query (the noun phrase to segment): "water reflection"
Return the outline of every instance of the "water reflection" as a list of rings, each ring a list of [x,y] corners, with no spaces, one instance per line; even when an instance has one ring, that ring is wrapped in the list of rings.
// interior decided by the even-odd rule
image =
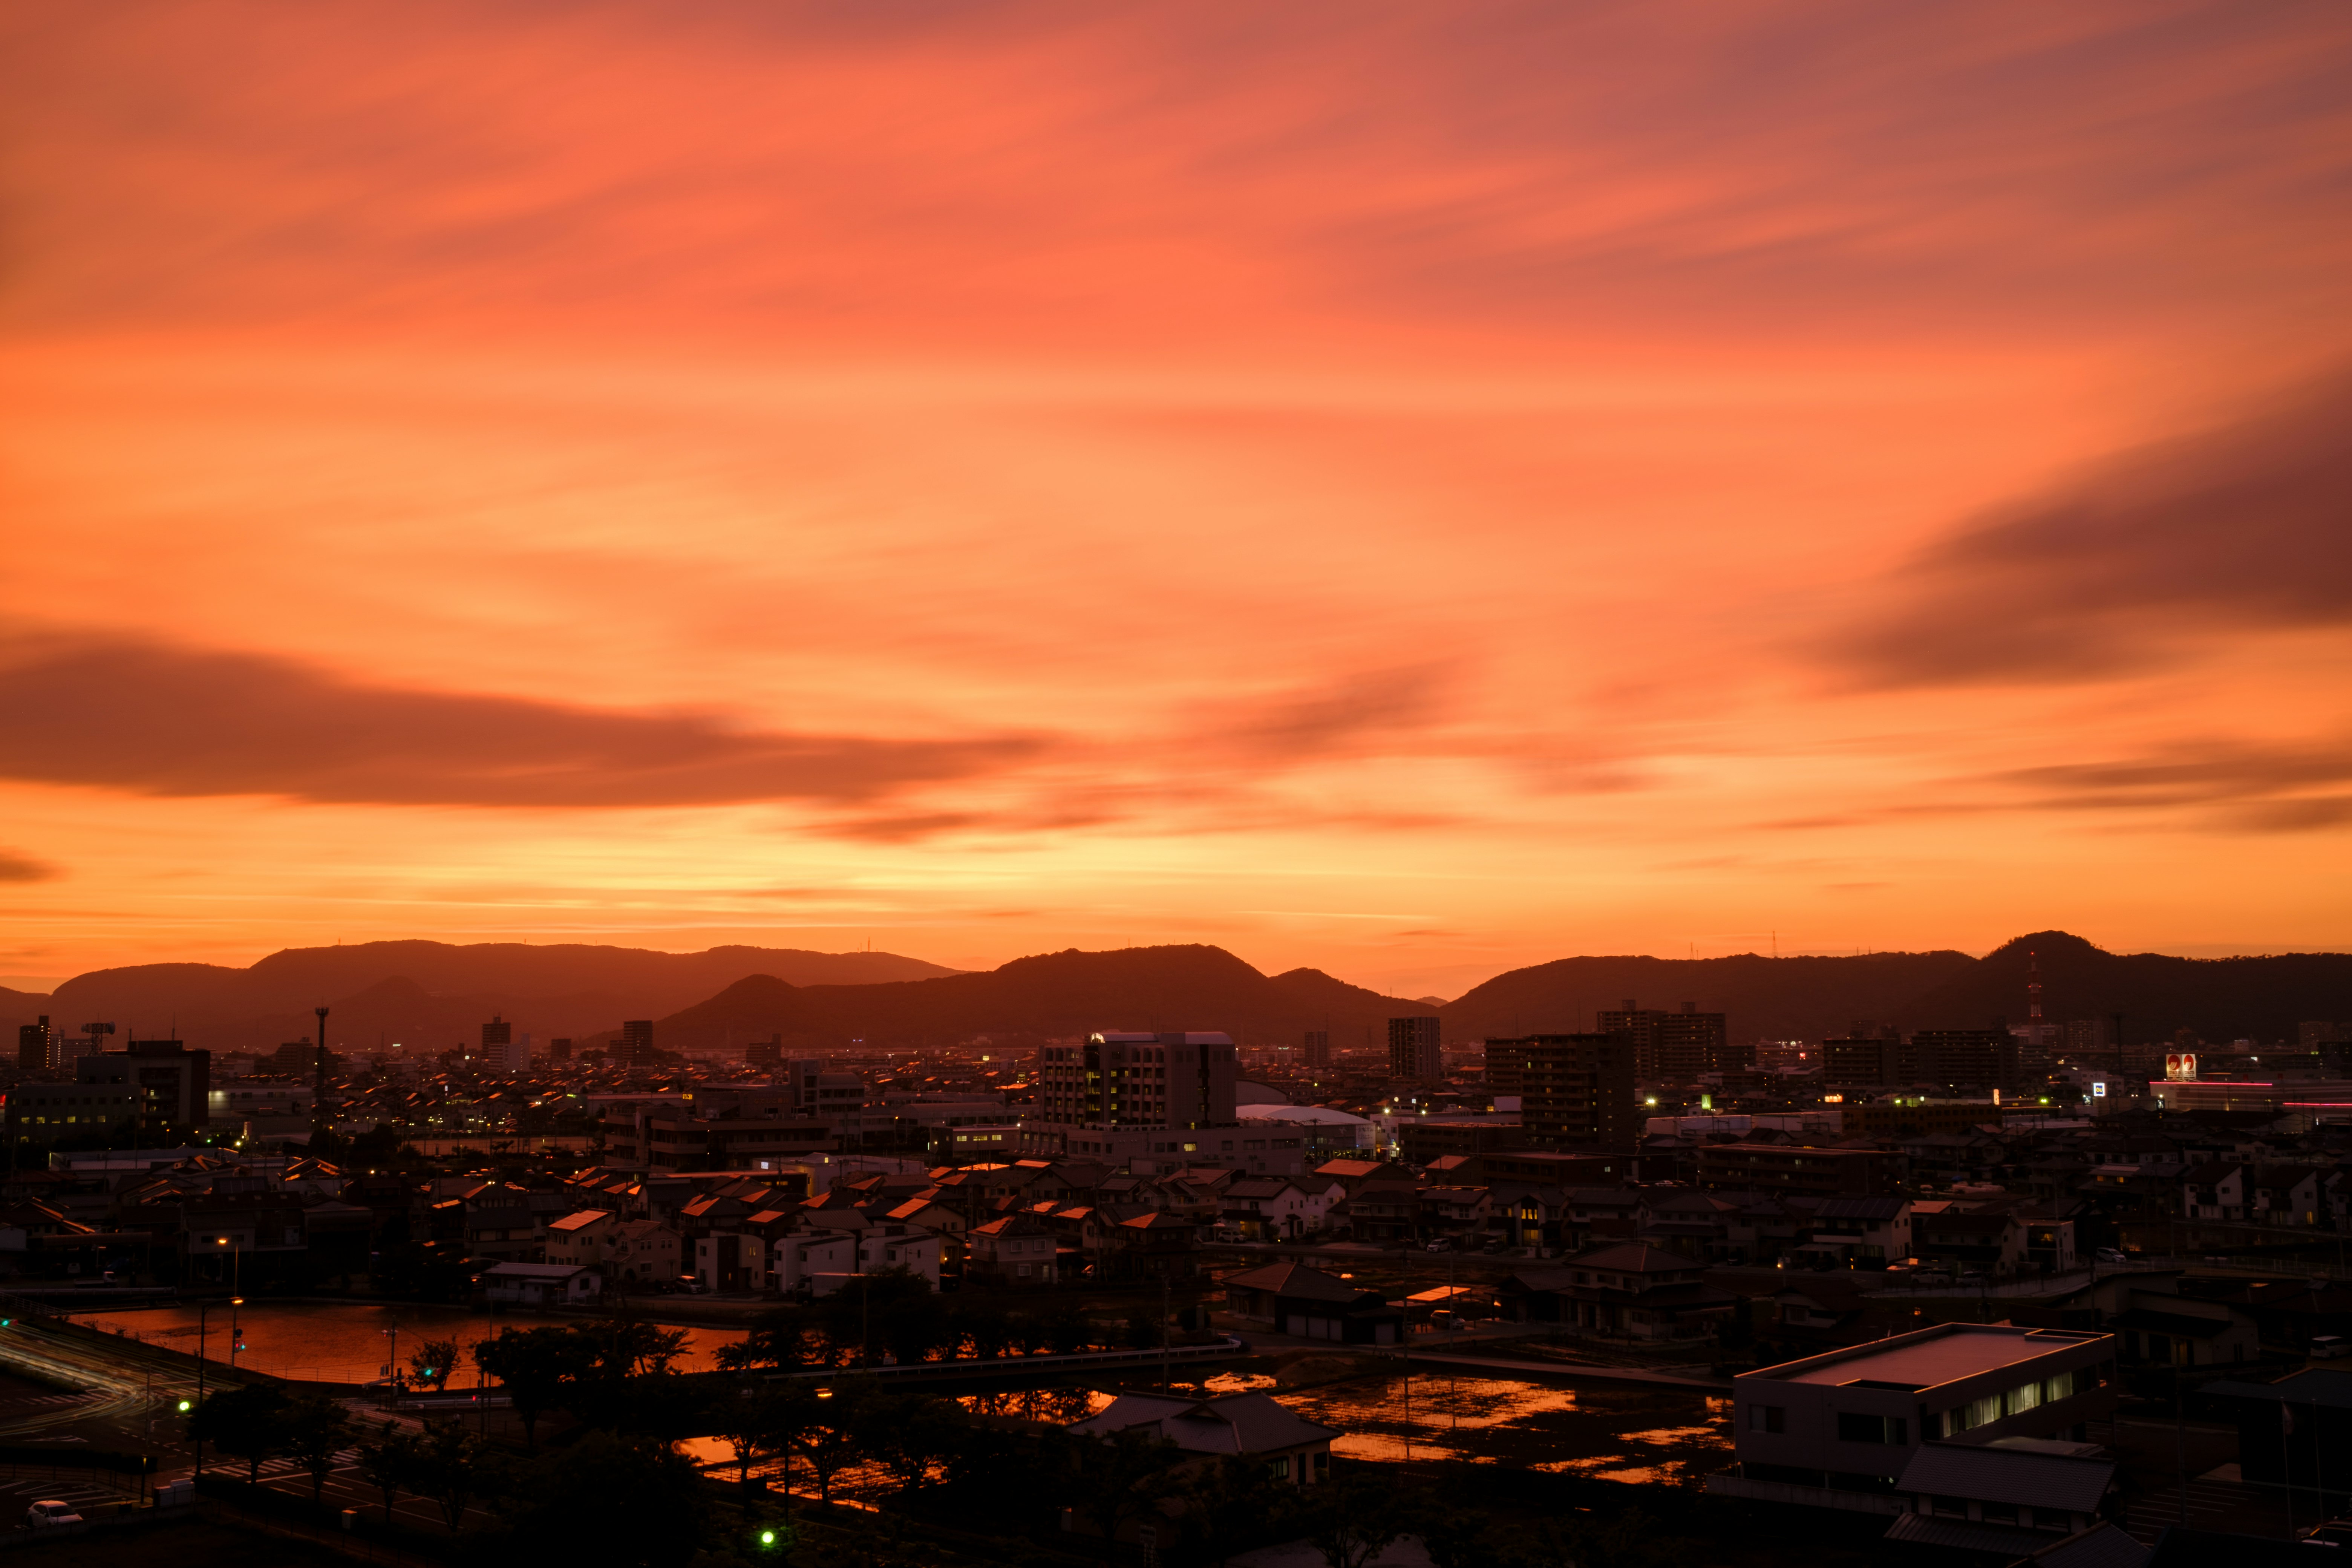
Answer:
[[[1366,1379],[1280,1396],[1286,1405],[1345,1434],[1332,1444],[1335,1453],[1392,1462],[1444,1458],[1592,1476],[1613,1480],[1689,1484],[1723,1463],[1731,1445],[1729,1400],[1678,1390],[1597,1386],[1570,1388],[1517,1380],[1416,1373],[1410,1379]]]
[[[251,1300],[233,1315],[246,1348],[234,1353],[235,1365],[293,1379],[361,1384],[384,1374],[395,1340],[384,1331],[397,1328],[398,1359],[404,1363],[429,1340],[454,1340],[460,1348],[455,1383],[468,1387],[475,1382],[471,1347],[507,1327],[521,1329],[583,1320],[520,1312],[404,1303],[276,1303]],[[198,1308],[174,1306],[79,1314],[71,1321],[195,1355],[199,1347]],[[710,1371],[718,1348],[744,1337],[742,1329],[687,1327],[688,1351],[677,1364],[681,1371]],[[231,1312],[218,1305],[211,1308],[202,1338],[204,1356],[226,1363],[232,1358]]]

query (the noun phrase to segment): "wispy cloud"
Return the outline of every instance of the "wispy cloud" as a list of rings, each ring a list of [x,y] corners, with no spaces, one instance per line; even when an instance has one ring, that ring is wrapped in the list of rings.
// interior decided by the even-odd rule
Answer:
[[[1884,606],[1831,644],[1829,655],[1866,683],[1887,686],[2089,679],[2134,672],[2249,628],[2352,627],[2352,373],[2347,373],[2225,428],[2127,454],[2074,483],[2018,503],[1932,545],[1885,584]]]

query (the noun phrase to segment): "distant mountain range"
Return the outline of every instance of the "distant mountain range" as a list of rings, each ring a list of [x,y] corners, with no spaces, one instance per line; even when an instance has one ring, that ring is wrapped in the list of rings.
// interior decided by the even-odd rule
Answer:
[[[734,1047],[781,1035],[793,1049],[848,1044],[934,1046],[989,1034],[1015,1049],[1034,1038],[1105,1028],[1223,1029],[1246,1041],[1296,1041],[1304,1030],[1329,1028],[1335,1047],[1380,1046],[1389,1016],[1437,1011],[1451,1039],[1592,1028],[1596,1012],[1632,1000],[1643,1006],[1726,1012],[1733,1038],[1825,1038],[1864,1023],[1906,1028],[1977,1027],[2026,1017],[2028,953],[2037,954],[2050,1020],[2124,1015],[2127,1040],[2153,1041],[2187,1026],[2208,1040],[2292,1038],[2304,1020],[2352,1021],[2352,956],[2325,953],[2210,960],[2109,953],[2068,932],[2044,931],[2016,939],[1979,960],[1955,951],[1835,957],[1574,957],[1507,973],[1447,1003],[1392,998],[1304,967],[1269,977],[1219,947],[1189,945],[1034,955],[985,973],[961,973],[899,955],[726,947],[685,955],[604,946],[387,942],[279,952],[247,969],[167,963],[95,972],[65,983],[52,997],[0,990],[0,1025],[45,1013],[68,1030],[98,1018],[148,1037],[173,1027],[194,1046],[262,1050],[309,1033],[316,1002],[331,1005],[330,1040],[357,1050],[394,1042],[438,1047],[474,1038],[493,1012],[540,1036],[598,1042],[632,1016],[656,1019],[656,1041],[669,1048]]]
[[[67,981],[50,996],[0,992],[0,1024],[12,1012],[21,1023],[44,1013],[68,1033],[95,1019],[116,1023],[119,1034],[157,1038],[171,1030],[192,1044],[225,1050],[269,1049],[315,1030],[312,1006],[328,1004],[330,1042],[347,1048],[370,1049],[393,1042],[441,1048],[479,1037],[480,1025],[496,1014],[541,1037],[587,1037],[614,1029],[624,1018],[659,1017],[706,997],[748,974],[780,975],[803,984],[904,981],[958,973],[943,966],[886,952],[829,952],[729,945],[688,954],[589,944],[454,943],[404,941],[280,951],[244,969],[189,963],[142,965],[92,972]]]

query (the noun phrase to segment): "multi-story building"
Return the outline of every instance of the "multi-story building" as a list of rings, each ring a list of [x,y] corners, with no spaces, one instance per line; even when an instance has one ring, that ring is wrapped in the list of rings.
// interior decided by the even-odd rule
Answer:
[[[655,1171],[772,1170],[836,1148],[837,1133],[829,1122],[811,1119],[793,1109],[786,1096],[773,1089],[702,1089],[688,1096],[683,1106],[640,1106],[634,1109],[616,1143],[625,1140],[631,1159]]]
[[[1178,1164],[1230,1152],[1239,1127],[1235,1108],[1236,1052],[1229,1035],[1220,1032],[1097,1032],[1079,1045],[1047,1045],[1040,1053],[1035,1105],[1031,1120],[1041,1131],[1059,1132],[1065,1152],[1125,1162]]]
[[[1601,1033],[1622,1034],[1633,1047],[1634,1076],[1639,1082],[1695,1083],[1702,1075],[1749,1070],[1753,1065],[1753,1046],[1732,1047],[1727,1038],[1726,1014],[1699,1012],[1688,1002],[1678,1013],[1640,1008],[1629,998],[1622,1009],[1601,1011],[1597,1021]]]
[[[1623,1034],[1541,1035],[1486,1042],[1490,1072],[1500,1056],[1506,1075],[1517,1079],[1521,1102],[1520,1119],[1525,1141],[1533,1145],[1591,1144],[1631,1147],[1641,1136],[1632,1043]]]
[[[1391,1017],[1388,1022],[1390,1073],[1391,1079],[1434,1083],[1444,1079],[1441,1020],[1435,1016]]]
[[[1330,1039],[1328,1029],[1304,1031],[1302,1045],[1302,1062],[1307,1068],[1318,1070],[1328,1069],[1331,1064]]]
[[[210,1051],[189,1050],[178,1040],[132,1040],[122,1052],[81,1057],[76,1064],[77,1082],[89,1085],[130,1087],[141,1096],[140,1116],[147,1125],[191,1128],[206,1126],[209,1119]]]
[[[2036,1047],[2004,1028],[1973,1030],[1934,1030],[1916,1032],[1908,1041],[1920,1076],[1929,1082],[1958,1088],[2021,1089],[2029,1085]]]
[[[1899,1035],[1891,1030],[1822,1041],[1823,1081],[1834,1085],[1892,1087],[1919,1082],[1917,1054]]]
[[[617,1061],[631,1065],[649,1062],[655,1059],[654,1026],[651,1020],[624,1021],[619,1036],[611,1047],[611,1055]]]
[[[52,1026],[48,1016],[40,1016],[36,1023],[19,1025],[17,1065],[21,1071],[46,1072],[57,1065],[56,1054],[60,1037],[59,1032]]]

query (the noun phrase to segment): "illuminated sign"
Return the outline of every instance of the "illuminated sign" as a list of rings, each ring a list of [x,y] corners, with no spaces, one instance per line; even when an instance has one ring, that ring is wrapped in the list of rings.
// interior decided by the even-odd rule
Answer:
[[[2104,1080],[2095,1080],[2091,1086],[2091,1093],[2094,1098],[2105,1098],[2107,1091],[2107,1086]]]
[[[2194,1081],[2198,1075],[2198,1058],[2194,1053],[2167,1054],[2165,1060],[2165,1076],[2168,1081]]]

